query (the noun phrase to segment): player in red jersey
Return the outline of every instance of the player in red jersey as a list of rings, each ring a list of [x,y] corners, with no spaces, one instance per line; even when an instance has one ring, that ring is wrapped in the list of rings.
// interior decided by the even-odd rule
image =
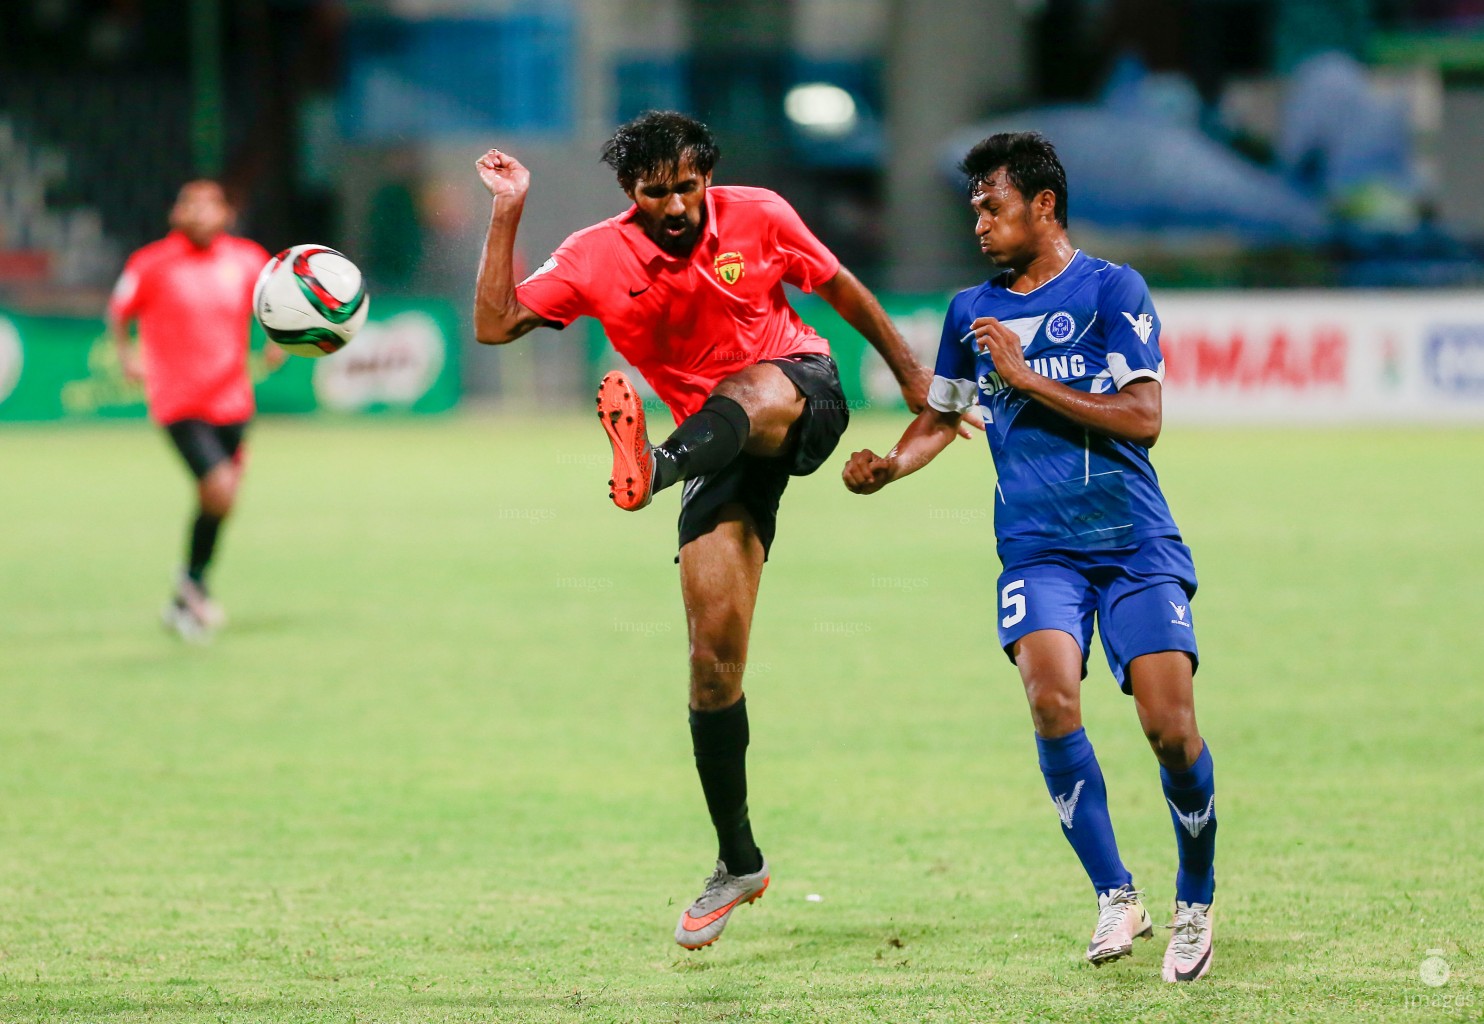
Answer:
[[[205,639],[225,622],[224,612],[208,594],[205,579],[223,520],[230,514],[243,472],[243,436],[256,408],[247,366],[252,291],[257,274],[270,256],[259,244],[227,233],[236,215],[219,182],[198,179],[183,185],[169,214],[170,234],[136,251],[127,262],[110,301],[106,315],[126,376],[144,385],[150,417],[164,428],[197,481],[198,506],[189,534],[187,565],[178,575],[176,593],[163,612],[164,623],[188,640]],[[282,349],[269,345],[270,367],[284,359]],[[135,350],[129,328],[137,320],[141,345]]]
[[[871,292],[812,234],[785,200],[765,189],[710,184],[718,150],[707,126],[674,112],[650,112],[619,128],[602,153],[633,205],[624,213],[572,234],[545,264],[518,285],[511,274],[513,244],[529,183],[529,171],[511,155],[492,149],[477,161],[478,174],[494,198],[492,216],[477,278],[475,337],[490,345],[510,342],[539,326],[563,328],[582,314],[598,318],[617,351],[634,365],[673,412],[678,428],[659,446],[649,444],[641,399],[624,373],[609,373],[599,388],[598,411],[615,453],[610,496],[621,509],[641,509],[660,490],[685,480],[679,520],[679,565],[690,647],[690,723],[697,769],[719,844],[718,862],[702,894],[682,915],[674,933],[680,946],[698,948],[716,941],[735,906],[761,896],[770,872],[753,838],[746,800],[745,752],[749,734],[742,680],[757,589],[774,533],[779,502],[790,476],[810,474],[831,454],[846,426],[849,410],[827,342],[801,321],[785,297],[784,282],[822,295],[886,360],[913,411],[923,409],[932,372],[917,362]]]

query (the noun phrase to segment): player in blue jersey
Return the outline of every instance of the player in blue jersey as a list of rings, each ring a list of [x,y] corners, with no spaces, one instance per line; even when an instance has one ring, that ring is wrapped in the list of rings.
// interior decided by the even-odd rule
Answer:
[[[1003,570],[996,585],[998,641],[1019,670],[1030,706],[1041,768],[1061,825],[1096,890],[1100,912],[1086,956],[1096,965],[1130,955],[1135,937],[1152,935],[1152,923],[1117,849],[1101,770],[1081,723],[1080,696],[1095,620],[1113,676],[1133,701],[1159,766],[1179,850],[1173,934],[1161,972],[1166,981],[1195,981],[1210,969],[1216,823],[1212,757],[1196,726],[1192,684],[1198,656],[1191,611],[1196,575],[1148,456],[1161,431],[1160,322],[1140,274],[1074,250],[1066,231],[1067,190],[1064,171],[1050,143],[1034,133],[992,135],[971,149],[963,161],[981,249],[1003,272],[953,298],[947,314],[927,407],[885,457],[864,450],[853,454],[842,475],[849,490],[866,495],[924,466],[954,439],[960,418],[979,407],[997,471],[994,527]]]

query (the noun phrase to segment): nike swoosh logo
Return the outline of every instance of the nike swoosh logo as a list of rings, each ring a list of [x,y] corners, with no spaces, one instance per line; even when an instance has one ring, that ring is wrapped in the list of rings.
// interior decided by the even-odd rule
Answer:
[[[1183,981],[1191,980],[1198,977],[1210,958],[1212,951],[1212,947],[1208,946],[1201,957],[1194,966],[1188,970],[1182,971],[1177,968],[1174,971],[1177,981]]]
[[[629,297],[632,298],[639,296],[648,290],[651,286],[648,285],[643,288],[638,290],[630,289],[628,291]]]
[[[682,925],[683,930],[694,932],[701,930],[733,909],[743,897],[739,896],[738,898],[698,919],[691,916],[688,910],[683,914]]]

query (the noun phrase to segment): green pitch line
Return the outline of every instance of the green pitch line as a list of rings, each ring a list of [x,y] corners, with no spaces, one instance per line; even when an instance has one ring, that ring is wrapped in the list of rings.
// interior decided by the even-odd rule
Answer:
[[[1102,971],[1081,961],[1095,907],[1043,789],[1018,679],[995,646],[990,466],[981,442],[963,443],[924,473],[871,499],[845,493],[836,466],[791,486],[761,596],[749,675],[753,821],[775,873],[766,899],[739,912],[716,948],[688,955],[670,941],[675,918],[708,873],[715,850],[687,748],[684,629],[672,559],[677,492],[639,514],[618,513],[606,500],[607,444],[594,423],[478,417],[347,425],[269,421],[255,430],[240,511],[225,531],[214,585],[233,621],[211,648],[183,648],[157,626],[188,515],[189,485],[164,441],[144,425],[0,433],[0,1021],[353,1021],[782,1021],[1475,1020],[1484,1010],[1479,849],[1484,791],[1481,593],[1484,432],[1166,430],[1155,463],[1198,562],[1201,723],[1220,765],[1216,962],[1210,979],[1178,991],[1157,981],[1165,934]],[[1160,924],[1167,920],[1176,863],[1170,822],[1133,708],[1095,657],[1085,699],[1125,857]],[[839,452],[890,444],[901,421],[859,415]],[[1447,964],[1445,986],[1421,979],[1429,957]]]

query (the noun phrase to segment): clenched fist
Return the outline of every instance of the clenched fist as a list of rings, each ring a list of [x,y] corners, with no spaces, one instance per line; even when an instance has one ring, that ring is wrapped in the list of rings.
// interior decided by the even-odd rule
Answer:
[[[528,190],[530,174],[526,168],[512,156],[493,148],[475,162],[480,179],[491,195],[498,199],[503,196],[523,197]]]
[[[892,480],[892,464],[887,458],[879,456],[867,449],[855,452],[850,458],[842,473],[842,478],[847,489],[856,494],[873,494]]]

